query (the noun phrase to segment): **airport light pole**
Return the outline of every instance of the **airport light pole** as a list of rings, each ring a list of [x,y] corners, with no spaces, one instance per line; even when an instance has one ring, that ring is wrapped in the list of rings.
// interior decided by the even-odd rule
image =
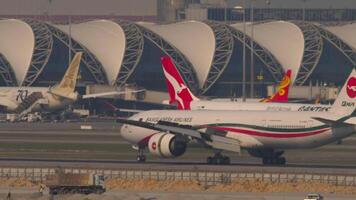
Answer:
[[[226,25],[227,22],[227,0],[225,0],[224,3],[224,21]]]
[[[302,13],[302,21],[304,24],[305,20],[305,17],[306,3],[308,0],[302,0],[303,4]]]
[[[254,96],[254,0],[251,0],[251,6],[250,10],[251,10],[250,14],[251,28],[251,37],[250,44],[251,48],[250,55],[250,98],[253,98]]]
[[[242,82],[242,101],[245,102],[246,102],[246,41],[246,21],[245,12],[246,4],[246,0],[243,0],[243,65]]]
[[[69,17],[69,34],[68,32],[69,41],[68,54],[69,52],[68,59],[68,64],[70,64],[72,59],[71,56],[72,58],[71,54],[72,42],[71,36],[72,38],[71,33],[71,28],[72,24],[71,19],[71,14]]]

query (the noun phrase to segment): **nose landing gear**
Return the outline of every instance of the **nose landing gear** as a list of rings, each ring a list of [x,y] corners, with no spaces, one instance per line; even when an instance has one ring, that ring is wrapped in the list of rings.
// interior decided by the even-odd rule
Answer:
[[[136,158],[137,162],[145,162],[146,160],[146,155],[145,157],[143,150],[144,152],[144,148],[139,147],[138,152],[138,154]]]

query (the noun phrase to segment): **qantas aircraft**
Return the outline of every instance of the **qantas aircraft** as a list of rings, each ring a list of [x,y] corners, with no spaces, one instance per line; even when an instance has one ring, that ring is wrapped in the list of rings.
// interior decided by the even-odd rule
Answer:
[[[267,102],[269,103],[249,102],[225,102],[206,100],[201,100],[194,96],[193,94],[186,85],[183,80],[177,69],[169,57],[166,56],[161,58],[162,66],[166,81],[166,83],[170,97],[170,104],[177,104],[179,110],[259,110],[282,111],[309,111],[322,112],[330,110],[330,106],[323,105],[307,104],[294,104],[288,103],[287,105],[288,99],[289,87],[291,83],[291,72],[289,69],[279,86],[276,94],[269,98],[262,99],[260,102]]]
[[[354,68],[351,73],[329,112],[262,111],[215,110],[155,110],[143,112],[135,115],[128,119],[118,119],[118,121],[124,124],[121,130],[122,137],[136,147],[139,152],[137,159],[140,161],[145,161],[144,149],[148,147],[149,152],[162,158],[167,158],[178,157],[185,153],[188,142],[195,141],[201,144],[205,147],[218,151],[214,156],[208,157],[207,162],[213,164],[226,164],[230,163],[230,158],[222,155],[221,151],[239,152],[243,149],[247,150],[250,155],[262,158],[263,164],[286,164],[286,159],[282,156],[284,150],[302,148],[314,148],[334,142],[347,137],[356,132],[356,71]]]
[[[71,104],[79,99],[94,98],[102,96],[118,95],[124,92],[107,92],[103,93],[86,95],[80,96],[75,90],[76,83],[80,64],[82,55],[82,52],[77,52],[74,57],[63,78],[59,84],[52,87],[0,87],[0,110],[8,112],[13,112],[19,114],[18,118],[20,118],[28,113],[33,112],[52,111],[62,109]]]

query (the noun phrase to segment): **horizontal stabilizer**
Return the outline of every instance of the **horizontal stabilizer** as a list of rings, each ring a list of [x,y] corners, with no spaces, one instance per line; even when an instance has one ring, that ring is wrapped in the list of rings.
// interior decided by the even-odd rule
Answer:
[[[335,126],[348,124],[352,125],[356,125],[355,123],[356,121],[354,120],[349,120],[353,118],[354,118],[351,114],[350,116],[344,117],[336,120],[332,119],[323,118],[319,117],[314,117],[312,118],[323,123],[330,126]]]

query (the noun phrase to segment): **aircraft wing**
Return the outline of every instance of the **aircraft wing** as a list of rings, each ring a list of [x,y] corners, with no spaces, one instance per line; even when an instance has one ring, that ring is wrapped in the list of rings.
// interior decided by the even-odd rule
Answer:
[[[173,134],[176,134],[193,138],[214,149],[225,150],[235,152],[240,152],[241,148],[240,145],[240,141],[232,138],[229,138],[219,134],[214,134],[213,130],[200,127],[195,127],[187,125],[183,125],[176,123],[161,121],[157,123],[144,122],[140,121],[125,119],[117,119],[117,122],[136,126],[164,132],[169,132]]]
[[[125,124],[127,124],[149,129],[166,132],[170,132],[176,134],[184,135],[185,136],[189,136],[198,139],[202,139],[201,133],[199,131],[195,130],[190,126],[180,125],[175,123],[167,122],[158,122],[157,124],[148,122],[145,122],[120,118],[116,121]]]
[[[143,90],[128,91],[130,92],[124,91],[117,91],[107,92],[92,94],[84,95],[83,94],[82,99],[95,98],[109,96],[119,95],[123,94],[132,93],[138,93],[146,90],[141,89]]]

